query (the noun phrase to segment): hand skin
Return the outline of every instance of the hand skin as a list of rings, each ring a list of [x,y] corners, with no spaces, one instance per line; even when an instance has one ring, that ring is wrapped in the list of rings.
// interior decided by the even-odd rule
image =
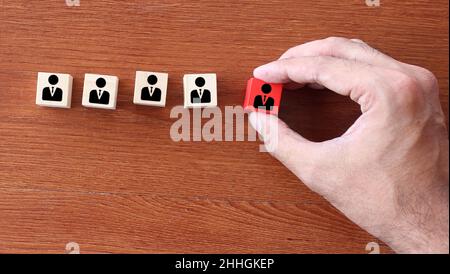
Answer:
[[[340,137],[322,142],[311,142],[290,129],[278,117],[258,112],[252,112],[249,117],[250,123],[260,134],[271,153],[311,189],[321,195],[355,223],[387,244],[397,253],[449,253],[449,143],[444,114],[440,105],[438,83],[433,74],[424,68],[402,63],[372,48],[360,40],[333,37],[296,46],[290,49],[277,60],[255,69],[254,76],[269,83],[285,83],[287,87],[309,85],[314,88],[327,88],[339,94],[348,96],[360,105],[362,114],[352,126]]]

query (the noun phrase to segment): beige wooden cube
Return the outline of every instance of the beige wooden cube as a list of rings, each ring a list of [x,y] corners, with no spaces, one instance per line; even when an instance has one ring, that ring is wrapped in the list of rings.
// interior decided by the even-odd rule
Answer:
[[[168,74],[166,73],[154,72],[138,71],[136,72],[135,87],[134,94],[133,103],[139,105],[153,106],[164,107],[166,103],[167,90],[168,80]]]
[[[37,81],[36,102],[37,105],[48,107],[65,108],[70,108],[71,104],[72,90],[73,78],[70,74],[56,73],[39,72]]]
[[[184,75],[183,79],[184,89],[184,108],[203,107],[212,107],[217,106],[217,81],[216,74],[212,73],[208,73],[206,74],[188,74]]]
[[[96,108],[114,110],[116,107],[118,91],[119,78],[115,76],[104,75],[94,74],[85,74],[84,86],[83,90],[82,105],[86,107],[92,108]]]

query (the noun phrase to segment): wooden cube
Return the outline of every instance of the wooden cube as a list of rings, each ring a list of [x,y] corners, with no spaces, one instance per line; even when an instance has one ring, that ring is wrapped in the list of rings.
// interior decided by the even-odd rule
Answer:
[[[246,111],[260,111],[265,112],[269,114],[273,114],[277,115],[279,110],[283,86],[282,84],[267,83],[259,79],[254,78],[250,78],[247,83],[246,93],[243,106]]]
[[[164,107],[166,103],[167,90],[168,80],[168,73],[149,72],[141,71],[137,71],[136,74],[134,95],[133,102],[135,104],[141,105],[152,106]]]
[[[117,100],[119,79],[115,76],[92,74],[85,74],[84,86],[83,91],[82,105],[86,107],[95,108],[114,110],[116,107]]]
[[[184,75],[183,81],[184,85],[184,108],[203,107],[212,107],[217,106],[217,83],[216,74],[212,73],[206,74],[188,74]]]
[[[36,104],[42,106],[48,107],[65,108],[70,108],[71,104],[72,90],[73,78],[70,74],[55,73],[51,73],[39,72],[38,75],[36,97]]]

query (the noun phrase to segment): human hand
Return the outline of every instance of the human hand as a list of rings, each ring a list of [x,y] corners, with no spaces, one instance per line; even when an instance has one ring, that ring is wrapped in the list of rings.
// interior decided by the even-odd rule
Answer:
[[[301,86],[310,85],[314,88],[325,87],[339,94],[348,96],[360,105],[362,114],[352,126],[340,137],[323,142],[311,142],[290,129],[275,116],[253,111],[249,117],[250,123],[259,132],[270,152],[310,188],[324,197],[351,220],[392,247],[398,253],[449,253],[449,143],[445,120],[440,104],[437,80],[432,73],[425,69],[400,62],[372,48],[360,40],[333,37],[300,45],[290,49],[278,60],[254,69],[254,76],[267,82]]]

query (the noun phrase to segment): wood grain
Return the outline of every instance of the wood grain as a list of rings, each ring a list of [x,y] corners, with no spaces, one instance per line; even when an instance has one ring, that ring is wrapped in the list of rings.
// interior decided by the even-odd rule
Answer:
[[[402,61],[426,67],[434,72],[439,80],[444,111],[448,119],[448,1],[383,1],[380,8],[369,8],[361,1],[249,1],[143,1],[81,0],[81,7],[67,7],[63,1],[19,0],[0,0],[0,253],[63,253],[67,242],[79,242],[82,253],[169,253],[173,252],[226,253],[364,253],[367,242],[380,242],[383,252],[392,252],[388,247],[353,224],[319,196],[310,191],[292,174],[278,162],[265,153],[258,153],[258,142],[173,142],[168,133],[174,120],[169,117],[171,107],[182,104],[182,77],[184,73],[215,72],[218,76],[219,105],[241,105],[246,81],[256,66],[276,58],[289,47],[311,40],[332,36],[357,37]],[[280,116],[293,128],[312,140],[324,140],[342,134],[359,115],[359,107],[346,98],[325,92],[285,92]],[[72,109],[64,110],[37,107],[34,103],[36,79],[39,71],[71,73],[74,77]],[[118,109],[114,111],[87,109],[80,106],[84,73],[114,74],[120,78]],[[135,70],[150,70],[170,73],[166,109],[132,105]]]

